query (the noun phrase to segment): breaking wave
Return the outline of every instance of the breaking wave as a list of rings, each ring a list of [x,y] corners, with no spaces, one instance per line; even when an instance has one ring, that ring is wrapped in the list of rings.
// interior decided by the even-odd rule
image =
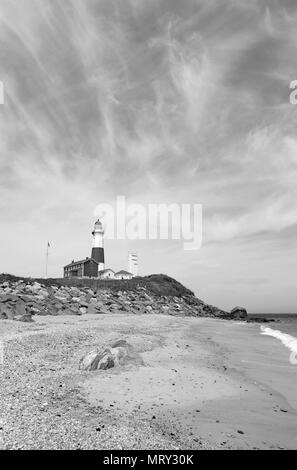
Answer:
[[[282,331],[272,329],[267,327],[262,326],[260,327],[261,331],[261,334],[271,336],[276,338],[280,340],[287,348],[291,350],[290,360],[291,364],[297,365],[297,338],[288,334],[281,332]]]

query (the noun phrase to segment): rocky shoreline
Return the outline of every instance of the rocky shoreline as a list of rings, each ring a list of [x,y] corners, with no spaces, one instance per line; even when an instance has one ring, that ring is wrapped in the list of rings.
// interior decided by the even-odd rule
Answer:
[[[162,314],[182,316],[193,316],[198,317],[205,316],[225,318],[232,317],[229,313],[207,304],[185,289],[185,293],[177,295],[162,295],[151,292],[147,286],[137,285],[130,290],[117,290],[110,288],[93,289],[88,287],[81,287],[62,285],[48,285],[32,280],[25,280],[11,281],[7,280],[0,285],[0,319],[9,319],[26,322],[34,322],[34,315],[73,315],[119,313],[144,314]]]

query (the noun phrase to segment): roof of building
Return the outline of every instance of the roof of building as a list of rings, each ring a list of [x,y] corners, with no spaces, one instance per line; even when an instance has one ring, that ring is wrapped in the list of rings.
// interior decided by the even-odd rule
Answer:
[[[64,267],[64,268],[79,264],[84,264],[91,261],[96,262],[94,263],[99,264],[99,262],[92,258],[86,258],[83,260],[73,261],[65,266]]]
[[[107,272],[111,272],[110,271],[114,273],[115,275],[115,271],[114,271],[110,268],[106,268],[108,269],[100,270],[99,273],[100,275]]]
[[[116,274],[127,274],[132,276],[133,274],[130,272],[123,270],[121,270],[115,273]]]

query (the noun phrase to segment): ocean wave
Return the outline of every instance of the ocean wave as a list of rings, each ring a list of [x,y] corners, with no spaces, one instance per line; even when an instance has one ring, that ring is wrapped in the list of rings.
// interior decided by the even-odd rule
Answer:
[[[260,327],[261,331],[261,334],[271,336],[276,338],[280,340],[284,346],[291,350],[290,360],[291,364],[297,365],[297,338],[288,334],[282,332],[278,330],[274,330],[274,329],[262,326]]]

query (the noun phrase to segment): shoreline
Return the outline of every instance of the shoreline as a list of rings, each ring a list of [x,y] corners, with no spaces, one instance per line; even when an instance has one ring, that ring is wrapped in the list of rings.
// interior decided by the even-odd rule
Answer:
[[[297,368],[289,363],[289,352],[277,339],[260,335],[260,324],[209,318],[190,318],[159,315],[109,314],[100,315],[87,314],[82,316],[35,316],[36,323],[24,324],[8,320],[2,321],[0,339],[4,340],[4,364],[1,388],[1,447],[7,449],[23,448],[66,449],[70,448],[127,449],[268,449],[297,448],[297,400],[294,395],[297,382]],[[143,357],[145,367],[127,366],[106,371],[82,372],[78,370],[79,359],[89,350],[119,338],[126,338]]]

